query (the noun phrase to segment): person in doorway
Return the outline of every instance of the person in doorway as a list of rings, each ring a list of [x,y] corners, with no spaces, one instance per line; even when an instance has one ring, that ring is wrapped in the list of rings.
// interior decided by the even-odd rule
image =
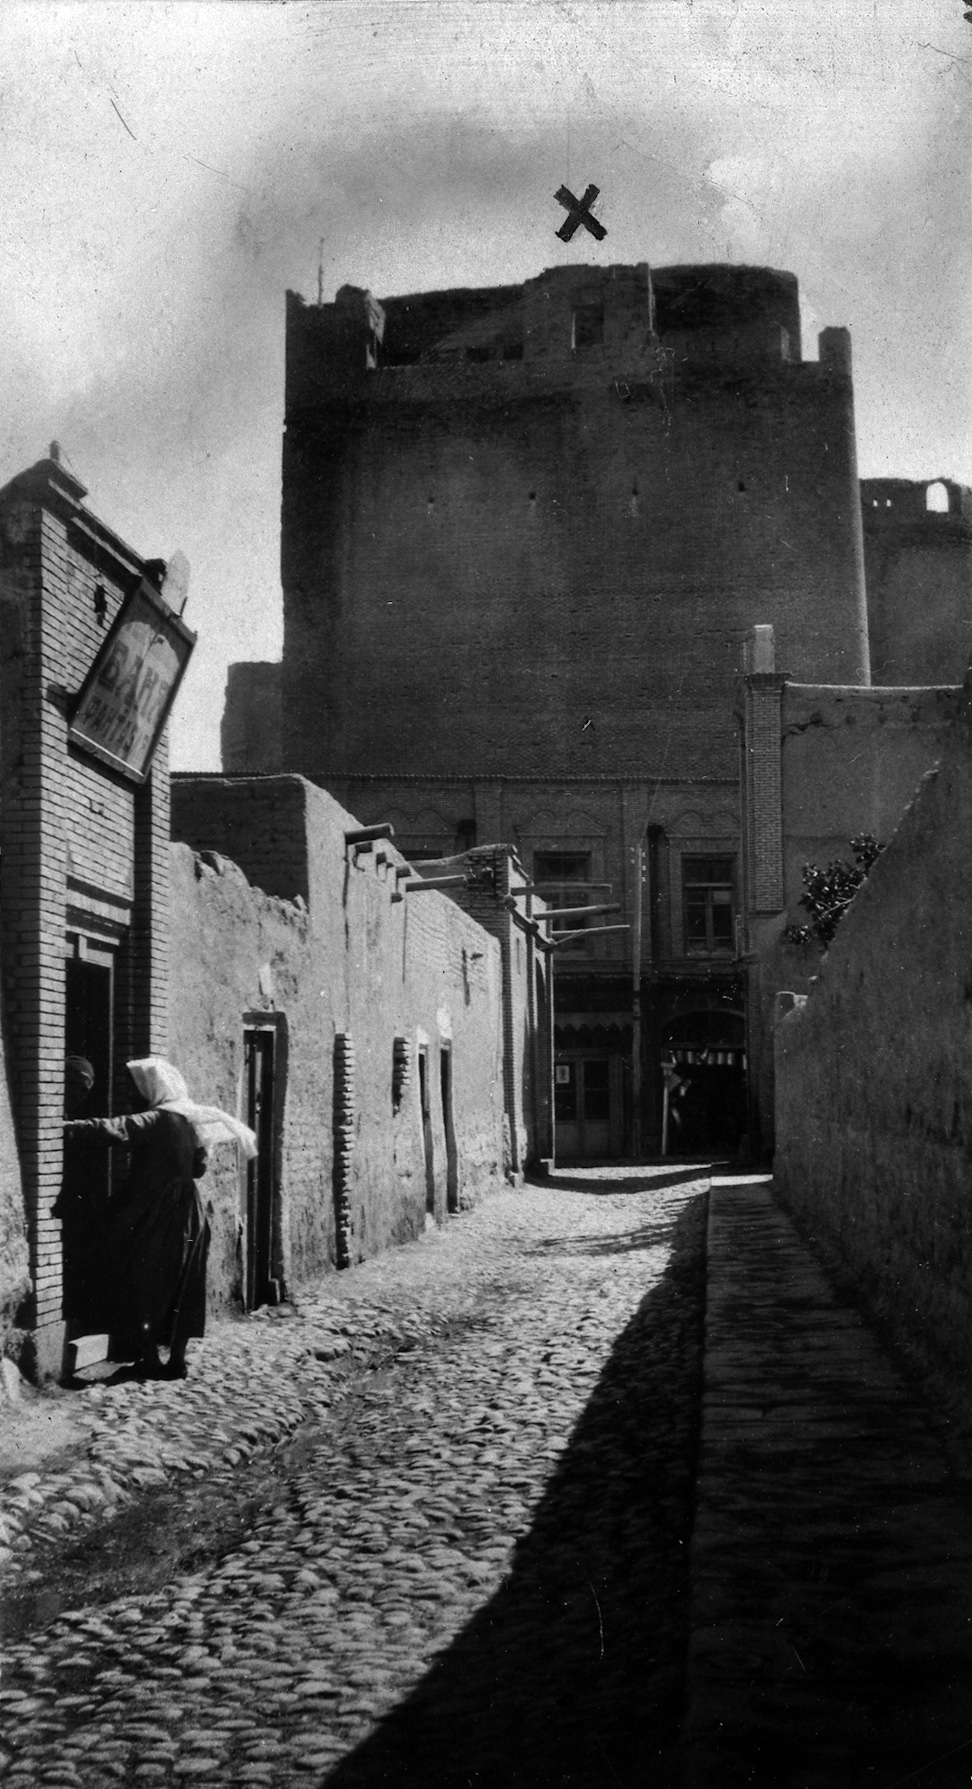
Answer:
[[[80,1141],[65,1151],[61,1188],[51,1213],[60,1220],[62,1231],[62,1314],[74,1335],[99,1332],[104,1326],[103,1233],[108,1211],[103,1176],[92,1156],[91,1144],[84,1146]],[[89,1059],[72,1053],[65,1059],[64,1116],[68,1121],[80,1118],[89,1103],[95,1083],[95,1071]]]
[[[126,1065],[141,1109],[123,1117],[67,1120],[64,1128],[68,1137],[97,1137],[107,1145],[126,1147],[131,1151],[127,1181],[112,1203],[106,1247],[111,1290],[111,1328],[115,1358],[133,1358],[137,1377],[184,1379],[188,1340],[204,1335],[209,1224],[196,1183],[206,1170],[209,1146],[223,1140],[237,1141],[248,1158],[255,1153],[256,1139],[247,1126],[219,1109],[191,1102],[182,1074],[160,1056],[133,1060]],[[161,1362],[159,1346],[169,1349],[166,1363]]]
[[[82,1116],[95,1082],[95,1072],[92,1063],[81,1055],[67,1055],[65,1062],[64,1113],[65,1119],[74,1119]]]

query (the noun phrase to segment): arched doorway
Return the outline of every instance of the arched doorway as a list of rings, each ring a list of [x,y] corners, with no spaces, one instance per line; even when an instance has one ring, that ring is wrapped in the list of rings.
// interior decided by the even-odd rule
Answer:
[[[667,1122],[664,1144],[666,1154],[736,1153],[746,1125],[746,1087],[745,1022],[743,1013],[731,1010],[704,1010],[684,1013],[669,1022],[662,1034],[662,1067],[666,1086]]]

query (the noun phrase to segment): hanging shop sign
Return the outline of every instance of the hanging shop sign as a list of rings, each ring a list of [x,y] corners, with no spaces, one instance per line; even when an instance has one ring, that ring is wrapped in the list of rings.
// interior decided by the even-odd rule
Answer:
[[[125,600],[82,685],[69,718],[69,739],[79,748],[138,784],[144,781],[197,638],[152,585],[142,580]]]

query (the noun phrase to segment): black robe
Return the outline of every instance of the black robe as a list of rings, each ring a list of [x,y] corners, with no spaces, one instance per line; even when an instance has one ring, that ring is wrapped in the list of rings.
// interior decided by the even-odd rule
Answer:
[[[98,1240],[103,1251],[102,1293],[105,1328],[111,1333],[114,1358],[135,1358],[157,1345],[172,1346],[204,1334],[209,1226],[194,1177],[205,1171],[205,1153],[198,1148],[194,1126],[181,1114],[154,1109],[113,1119],[76,1120],[68,1131],[68,1138],[98,1138],[111,1145],[129,1147],[131,1154],[128,1178],[111,1204]]]

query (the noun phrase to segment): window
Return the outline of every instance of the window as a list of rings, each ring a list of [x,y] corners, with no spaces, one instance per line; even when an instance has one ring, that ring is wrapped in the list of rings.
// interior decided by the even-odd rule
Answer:
[[[926,511],[930,513],[947,514],[950,508],[948,487],[942,482],[936,481],[926,487]]]
[[[548,908],[575,908],[585,904],[586,897],[584,887],[590,880],[591,856],[587,853],[554,851],[534,853],[534,880]],[[572,919],[563,921],[551,920],[549,928],[552,935],[580,930],[587,924],[583,918],[576,916]],[[583,941],[578,939],[562,948],[583,948]]]
[[[731,856],[717,857],[692,857],[682,859],[684,946],[686,955],[734,955],[734,860]]]
[[[577,304],[573,314],[573,349],[585,349],[602,345],[604,338],[604,309],[602,300]]]

